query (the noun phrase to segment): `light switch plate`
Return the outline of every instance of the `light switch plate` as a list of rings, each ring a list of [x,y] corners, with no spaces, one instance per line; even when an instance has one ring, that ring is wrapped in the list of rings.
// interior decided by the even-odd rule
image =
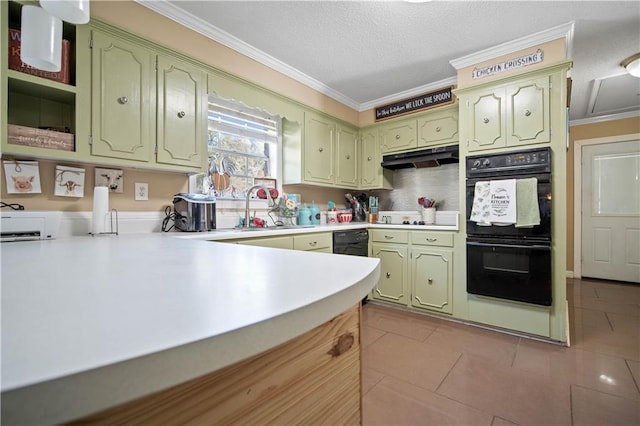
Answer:
[[[148,183],[135,183],[135,200],[138,201],[143,201],[148,200]]]

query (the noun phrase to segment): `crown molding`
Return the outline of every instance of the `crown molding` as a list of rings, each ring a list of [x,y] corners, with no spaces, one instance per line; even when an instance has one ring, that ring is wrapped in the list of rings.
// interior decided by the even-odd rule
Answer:
[[[521,50],[525,49],[560,38],[565,38],[566,44],[566,59],[571,59],[573,54],[573,43],[575,20],[543,31],[517,39],[456,59],[451,60],[450,64],[457,70],[515,52]]]
[[[428,91],[443,88],[443,87],[457,84],[457,77],[450,77],[445,79],[410,89],[391,95],[360,104],[359,112],[365,111],[376,107],[377,106],[391,103],[423,94]]]
[[[245,42],[195,16],[164,0],[134,0],[139,4],[225,46],[295,80],[355,110],[360,110],[360,104],[354,100],[333,89],[321,82],[309,76],[281,61],[267,54]]]
[[[569,125],[570,127],[604,122],[624,119],[638,117],[640,117],[640,110],[631,111],[622,113],[603,115],[599,116],[573,120],[569,121]]]

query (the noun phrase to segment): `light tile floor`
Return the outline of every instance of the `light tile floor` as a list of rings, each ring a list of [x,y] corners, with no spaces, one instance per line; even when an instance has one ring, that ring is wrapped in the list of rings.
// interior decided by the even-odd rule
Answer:
[[[566,283],[569,303],[571,348],[514,336],[370,303],[365,305],[363,311],[363,357],[364,425],[597,425],[640,425],[640,285],[583,279],[570,280]]]

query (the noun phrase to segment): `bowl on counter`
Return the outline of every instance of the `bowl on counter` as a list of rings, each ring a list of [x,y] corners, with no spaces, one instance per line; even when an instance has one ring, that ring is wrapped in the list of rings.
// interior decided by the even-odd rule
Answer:
[[[337,214],[337,218],[339,223],[348,223],[352,221],[352,212],[350,211],[339,211]]]

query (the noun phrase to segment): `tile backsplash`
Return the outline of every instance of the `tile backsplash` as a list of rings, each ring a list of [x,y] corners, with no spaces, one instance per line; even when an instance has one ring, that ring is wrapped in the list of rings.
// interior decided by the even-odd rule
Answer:
[[[375,191],[379,197],[381,210],[419,210],[417,199],[422,196],[435,199],[439,202],[437,209],[442,210],[459,211],[459,192],[460,188],[459,177],[459,163],[442,165],[437,167],[402,169],[393,172],[393,191]]]

